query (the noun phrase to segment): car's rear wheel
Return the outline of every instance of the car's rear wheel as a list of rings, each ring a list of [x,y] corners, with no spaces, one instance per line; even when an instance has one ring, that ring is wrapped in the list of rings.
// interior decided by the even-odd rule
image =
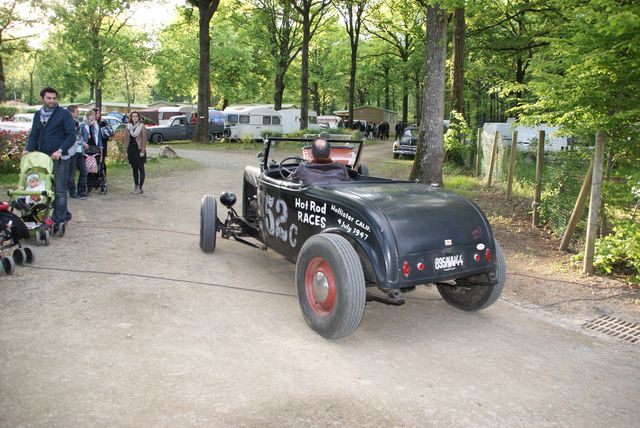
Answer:
[[[164,138],[162,134],[153,134],[151,138],[154,144],[160,144],[163,142]]]
[[[213,143],[215,140],[215,135],[213,134],[208,134],[209,142],[209,143]]]
[[[306,322],[317,333],[326,338],[339,338],[351,334],[359,325],[363,316],[366,297],[365,281],[361,262],[355,250],[346,239],[339,235],[327,233],[313,236],[305,242],[298,256],[296,267],[296,283],[299,302]]]
[[[443,299],[452,306],[467,311],[474,311],[484,309],[493,304],[500,296],[503,289],[506,278],[506,265],[503,252],[497,241],[494,241],[496,251],[495,258],[497,266],[496,274],[498,283],[491,285],[453,286],[441,284],[437,285],[438,290]]]
[[[204,252],[213,253],[216,245],[216,232],[217,210],[215,195],[205,195],[202,200],[201,205],[200,234],[200,247]]]
[[[228,129],[224,129],[223,133],[223,137],[228,138],[231,136],[231,130],[227,128]]]

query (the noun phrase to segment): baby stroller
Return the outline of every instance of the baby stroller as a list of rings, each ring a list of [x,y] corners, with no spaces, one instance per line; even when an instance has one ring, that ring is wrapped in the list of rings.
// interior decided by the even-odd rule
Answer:
[[[20,244],[20,239],[24,239],[29,238],[29,230],[21,219],[13,213],[9,212],[10,204],[5,202],[0,202],[0,268],[7,274],[13,274],[16,264],[21,265],[24,263],[33,263],[35,256],[31,248]],[[6,250],[14,246],[13,252]],[[4,254],[8,252],[12,254]]]
[[[93,189],[100,189],[100,192],[104,194],[107,190],[106,167],[104,157],[100,149],[96,146],[91,145],[86,151],[84,155],[87,169],[87,191],[89,192]]]
[[[53,178],[53,161],[47,154],[39,152],[29,152],[21,159],[18,190],[9,190],[8,194],[11,198],[9,202],[13,212],[17,214],[28,229],[30,234],[35,236],[36,245],[49,245],[51,231],[54,224],[51,217],[53,210],[55,196]],[[30,190],[27,181],[27,177],[36,174],[38,175],[43,185],[43,190]],[[61,224],[58,230],[59,235],[64,236],[66,224]]]

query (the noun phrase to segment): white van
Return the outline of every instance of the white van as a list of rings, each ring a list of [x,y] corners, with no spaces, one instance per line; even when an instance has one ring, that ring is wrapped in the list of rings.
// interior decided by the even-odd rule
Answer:
[[[177,106],[173,107],[160,107],[158,110],[158,125],[168,125],[172,116],[183,115],[189,116],[192,113],[197,113],[197,106]]]
[[[283,130],[280,113],[269,106],[261,105],[237,105],[225,108],[224,112],[226,115],[227,126],[229,127],[231,139],[241,139],[245,138],[256,139],[263,139],[263,132],[268,132],[282,134]]]
[[[324,115],[316,117],[320,128],[326,129],[329,128],[344,128],[344,123],[342,118],[338,116],[332,115]]]
[[[281,114],[283,133],[287,134],[301,130],[300,129],[300,123],[301,109],[293,108],[287,108],[277,111]],[[311,109],[308,113],[308,125],[306,129],[313,130],[319,130],[318,117],[316,112]]]

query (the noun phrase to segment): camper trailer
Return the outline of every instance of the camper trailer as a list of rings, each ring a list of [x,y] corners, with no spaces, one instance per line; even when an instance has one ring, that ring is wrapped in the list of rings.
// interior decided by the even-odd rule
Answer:
[[[497,130],[503,145],[507,146],[511,145],[512,134],[513,130],[518,131],[517,140],[517,149],[520,151],[527,151],[532,141],[537,140],[539,130],[545,131],[545,151],[550,152],[555,152],[569,149],[569,141],[567,137],[557,135],[558,127],[543,125],[531,127],[527,127],[522,125],[517,125],[514,120],[510,119],[505,123],[485,123],[483,127],[483,132],[487,135],[492,136]]]
[[[301,110],[296,108],[286,108],[278,111],[281,116],[283,133],[286,134],[292,133],[300,130],[300,122]],[[317,113],[312,110],[308,112],[308,125],[306,129],[313,130],[319,130],[318,119]]]
[[[172,116],[183,115],[189,116],[189,114],[197,112],[197,106],[176,106],[174,107],[160,107],[158,110],[158,121],[157,121],[159,125],[168,125]]]
[[[226,114],[227,126],[229,127],[231,139],[242,139],[246,138],[255,139],[262,139],[264,132],[282,134],[283,130],[280,113],[269,106],[261,105],[237,105],[225,108],[224,113]]]

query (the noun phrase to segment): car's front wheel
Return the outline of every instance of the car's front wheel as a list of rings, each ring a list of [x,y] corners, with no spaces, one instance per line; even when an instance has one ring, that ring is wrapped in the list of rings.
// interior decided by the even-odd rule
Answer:
[[[151,137],[154,144],[161,144],[164,140],[164,138],[162,134],[153,134],[152,137]]]
[[[474,311],[484,309],[493,304],[500,296],[505,284],[506,276],[506,264],[502,250],[497,241],[494,241],[496,252],[495,256],[496,264],[496,271],[497,283],[492,285],[453,286],[442,284],[437,285],[438,290],[443,299],[452,306],[467,311]]]
[[[216,201],[214,195],[206,195],[202,198],[201,207],[200,230],[200,248],[207,253],[213,253],[216,245],[216,233],[217,211]]]
[[[316,332],[327,339],[339,338],[351,334],[359,325],[363,316],[366,298],[365,281],[361,261],[356,251],[345,238],[336,234],[325,233],[313,236],[305,242],[298,256],[296,267],[296,283],[299,302],[306,322]]]
[[[393,159],[397,159],[399,158],[399,154],[397,153],[393,153]]]

